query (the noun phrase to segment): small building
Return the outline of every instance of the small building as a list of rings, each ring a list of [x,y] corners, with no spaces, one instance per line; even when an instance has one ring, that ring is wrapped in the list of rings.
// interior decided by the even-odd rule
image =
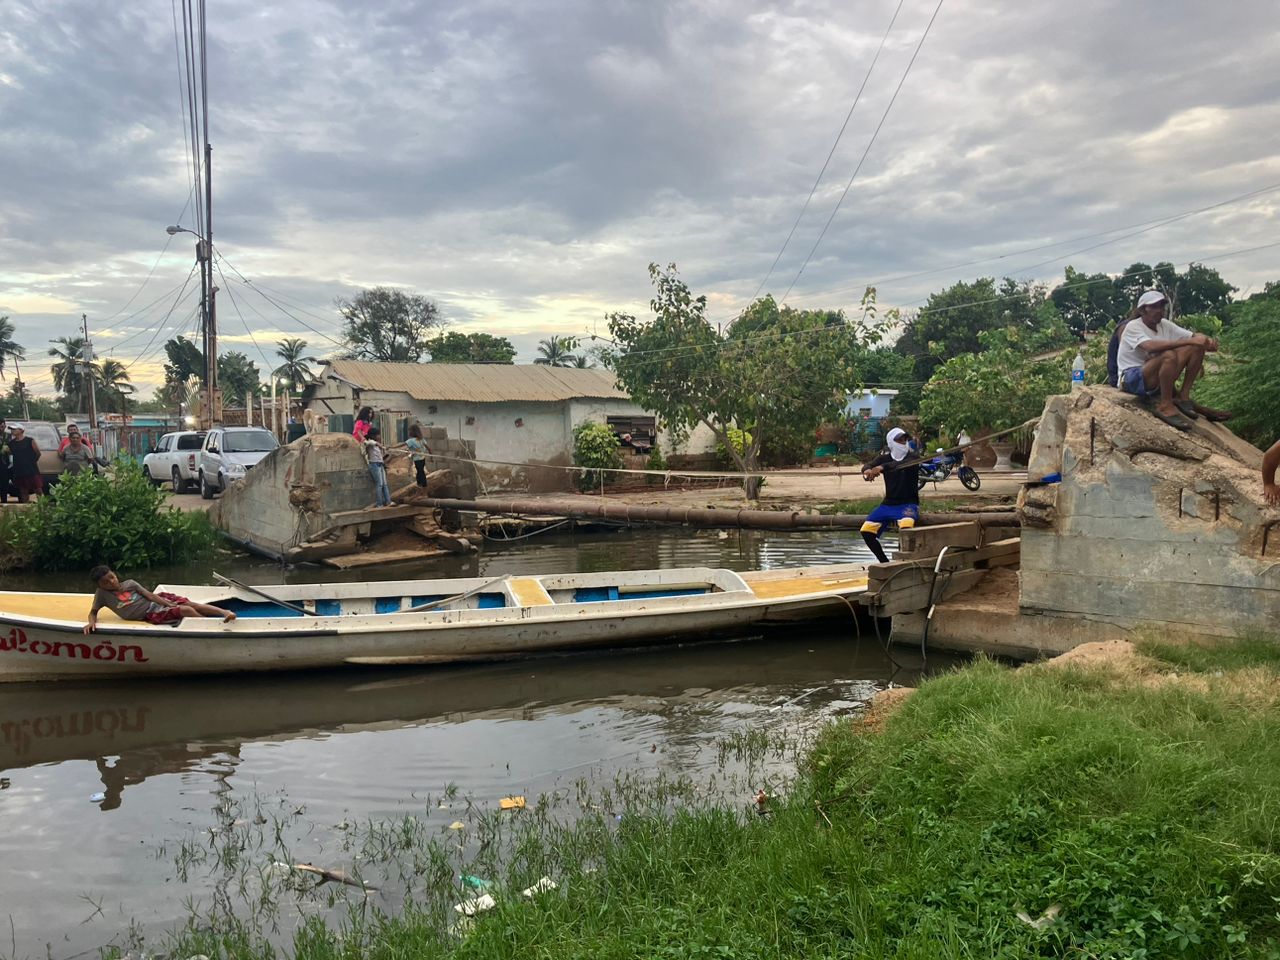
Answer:
[[[573,465],[573,429],[590,420],[609,425],[624,443],[624,453],[639,454],[659,442],[656,417],[634,402],[618,386],[612,371],[538,365],[487,364],[389,363],[337,359],[327,362],[302,397],[303,408],[327,419],[328,430],[350,432],[357,409],[369,405],[377,415],[384,437],[395,443],[405,439],[410,423],[446,428],[449,438],[463,442],[476,460],[477,474],[486,487],[540,490],[570,489],[574,474],[561,468]]]
[[[890,414],[893,398],[897,396],[899,391],[892,389],[881,389],[877,390],[865,390],[859,394],[851,394],[847,396],[844,412],[845,416],[851,419],[868,418],[876,420],[882,419]]]

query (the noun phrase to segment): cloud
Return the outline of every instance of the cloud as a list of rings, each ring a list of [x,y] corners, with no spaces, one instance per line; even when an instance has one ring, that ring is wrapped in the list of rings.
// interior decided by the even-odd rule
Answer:
[[[895,0],[742,0],[435,4],[430,2],[227,1],[210,10],[210,121],[214,148],[215,238],[224,257],[219,327],[261,365],[281,335],[303,336],[321,353],[340,335],[334,301],[373,284],[396,284],[431,295],[459,328],[512,336],[528,360],[542,336],[593,329],[610,309],[644,313],[649,295],[647,262],[675,262],[718,319],[730,319],[762,283],[798,213],[895,9]],[[1104,244],[1097,233],[1194,210],[1280,181],[1280,12],[1261,0],[1209,7],[1187,0],[1152,7],[1087,0],[1068,6],[947,0],[886,121],[822,242],[805,262],[902,75],[934,5],[910,1],[904,7],[812,204],[764,288],[799,305],[849,307],[876,281],[882,303],[910,304],[953,281],[992,273],[1051,280],[1066,266],[1114,271],[1133,261],[1205,259],[1243,289],[1276,278],[1274,250],[1213,259],[1275,241],[1275,192]],[[88,313],[99,343],[153,378],[162,340],[198,325],[195,300],[177,292],[192,266],[190,236],[165,244],[168,223],[193,225],[171,17],[163,5],[76,4],[68,0],[7,0],[0,35],[0,163],[7,193],[0,207],[0,314],[10,313],[32,357]]]

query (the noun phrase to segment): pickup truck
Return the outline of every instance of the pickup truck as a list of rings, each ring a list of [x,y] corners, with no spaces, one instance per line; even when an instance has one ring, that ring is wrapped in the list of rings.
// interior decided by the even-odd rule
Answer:
[[[196,431],[182,431],[163,435],[154,449],[145,456],[142,463],[144,473],[151,482],[158,486],[166,482],[170,483],[175,494],[185,493],[194,490],[198,483],[197,459],[206,434]]]
[[[246,472],[280,446],[274,436],[265,429],[257,427],[225,427],[208,430],[197,459],[197,480],[202,498],[211,500],[215,493],[225,492],[229,484],[243,478]]]

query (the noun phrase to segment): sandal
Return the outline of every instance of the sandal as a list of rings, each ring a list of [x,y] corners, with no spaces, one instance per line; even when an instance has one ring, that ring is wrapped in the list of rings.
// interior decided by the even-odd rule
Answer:
[[[1181,416],[1177,414],[1173,415],[1165,415],[1158,408],[1153,408],[1151,411],[1155,416],[1167,424],[1183,432],[1189,432],[1193,429],[1191,423]]]
[[[1211,412],[1206,412],[1202,415],[1210,422],[1219,423],[1227,421],[1231,419],[1234,414],[1224,411],[1213,411]]]
[[[1173,403],[1178,410],[1189,420],[1194,420],[1198,419],[1200,415],[1196,410],[1194,402],[1190,400],[1174,399]]]

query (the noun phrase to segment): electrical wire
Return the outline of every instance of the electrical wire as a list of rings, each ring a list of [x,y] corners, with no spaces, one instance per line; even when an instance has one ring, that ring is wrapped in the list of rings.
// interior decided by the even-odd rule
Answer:
[[[779,302],[784,303],[820,245],[876,141],[921,50],[943,5],[944,0],[939,1],[878,123],[841,195],[813,245],[794,278]]]
[[[896,8],[856,94],[825,160],[796,219],[770,267],[751,298],[751,302],[755,301],[770,278],[787,248],[804,216],[842,138],[885,46],[889,35],[903,6],[904,0],[899,0]]]

